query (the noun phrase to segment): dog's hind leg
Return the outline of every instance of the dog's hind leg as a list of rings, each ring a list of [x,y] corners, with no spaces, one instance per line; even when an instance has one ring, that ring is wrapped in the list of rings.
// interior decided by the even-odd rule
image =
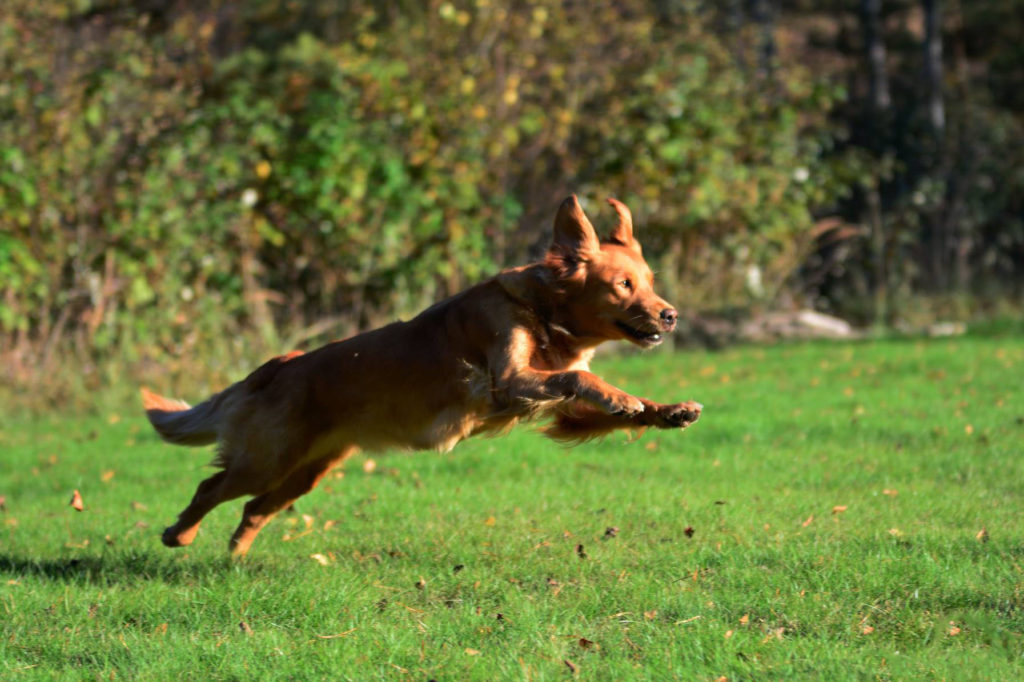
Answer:
[[[299,497],[311,491],[331,468],[355,452],[356,448],[350,447],[338,454],[313,461],[296,469],[275,488],[256,497],[245,504],[241,522],[231,538],[229,546],[231,553],[236,556],[243,556],[247,551],[260,530],[280,511],[286,508]]]
[[[232,480],[231,471],[226,469],[206,479],[200,483],[190,503],[179,515],[177,522],[164,530],[161,538],[164,545],[171,547],[182,547],[192,543],[198,531],[200,523],[204,516],[215,507],[225,501],[239,497],[249,492]]]

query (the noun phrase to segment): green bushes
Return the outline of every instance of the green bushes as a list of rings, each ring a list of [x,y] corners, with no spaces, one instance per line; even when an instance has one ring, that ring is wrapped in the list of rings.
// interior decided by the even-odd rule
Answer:
[[[633,208],[646,249],[669,296],[692,308],[770,302],[786,290],[823,233],[843,223],[815,219],[834,214],[859,223],[864,191],[883,171],[855,145],[838,145],[834,118],[845,92],[806,70],[791,52],[769,62],[749,55],[764,31],[754,23],[722,24],[729,11],[635,0],[592,6],[552,0],[398,3],[255,0],[239,3],[184,0],[161,7],[140,2],[9,0],[0,13],[0,348],[10,376],[20,382],[46,375],[55,359],[71,359],[86,384],[103,385],[99,370],[145,375],[147,367],[205,364],[214,384],[238,371],[227,358],[252,359],[321,338],[346,334],[414,311],[504,266],[534,257],[545,244],[553,209],[564,195],[576,191],[601,226],[601,198],[615,195]],[[992,230],[988,216],[973,216],[978,231]]]

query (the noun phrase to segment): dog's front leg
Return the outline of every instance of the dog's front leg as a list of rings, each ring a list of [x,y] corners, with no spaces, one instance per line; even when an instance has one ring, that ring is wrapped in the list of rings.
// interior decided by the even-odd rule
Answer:
[[[670,405],[665,405],[642,399],[645,409],[640,413],[628,416],[614,415],[599,411],[587,405],[577,403],[568,405],[556,413],[552,424],[544,430],[546,436],[565,442],[580,442],[604,435],[612,431],[622,429],[643,429],[649,427],[668,429],[673,428],[685,428],[697,420],[702,410],[702,404],[691,401]]]
[[[580,400],[592,405],[603,414],[613,417],[631,417],[644,412],[646,405],[644,401],[615,387],[589,372],[577,370],[551,372],[532,370],[518,372],[505,382],[505,391],[511,402],[546,400]]]

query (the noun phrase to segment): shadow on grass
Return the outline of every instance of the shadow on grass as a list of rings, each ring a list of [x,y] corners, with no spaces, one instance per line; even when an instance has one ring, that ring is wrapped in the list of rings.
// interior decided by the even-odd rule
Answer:
[[[176,557],[167,555],[143,554],[109,554],[72,558],[25,558],[0,553],[0,573],[10,578],[33,577],[48,581],[103,586],[161,582],[169,584],[187,584],[197,582],[216,581],[240,571],[250,575],[263,572],[265,568],[261,563],[240,562],[227,557],[206,559]]]

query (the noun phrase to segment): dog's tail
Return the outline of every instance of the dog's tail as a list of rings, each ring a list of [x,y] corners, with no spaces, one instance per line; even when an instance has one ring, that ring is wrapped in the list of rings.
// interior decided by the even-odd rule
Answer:
[[[189,446],[199,446],[213,443],[218,439],[220,423],[222,419],[225,394],[232,390],[234,386],[217,394],[194,407],[183,401],[164,397],[154,393],[143,387],[140,391],[144,408],[151,423],[163,440],[175,444]]]

